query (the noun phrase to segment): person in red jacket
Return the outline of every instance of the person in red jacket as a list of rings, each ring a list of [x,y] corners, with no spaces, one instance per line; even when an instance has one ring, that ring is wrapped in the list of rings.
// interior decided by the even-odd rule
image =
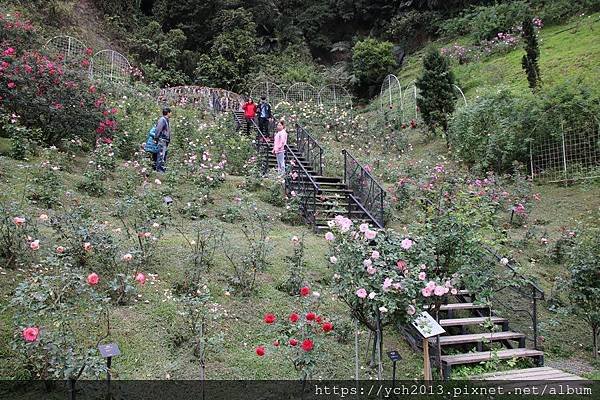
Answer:
[[[246,126],[246,132],[249,136],[252,123],[256,116],[257,106],[253,101],[251,97],[249,97],[247,102],[242,106],[246,120],[247,125]]]

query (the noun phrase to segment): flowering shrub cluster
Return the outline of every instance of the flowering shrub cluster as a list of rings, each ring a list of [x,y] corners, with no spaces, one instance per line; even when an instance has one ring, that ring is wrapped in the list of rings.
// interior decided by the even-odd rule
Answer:
[[[309,286],[304,286],[297,292],[300,296],[300,304],[297,310],[292,311],[289,315],[279,318],[273,313],[264,314],[263,322],[275,333],[276,337],[273,341],[271,346],[260,345],[255,348],[256,356],[263,357],[267,355],[284,353],[291,362],[302,380],[309,380],[319,359],[319,337],[330,334],[334,329],[333,324],[325,317],[318,313],[320,294],[311,290]]]

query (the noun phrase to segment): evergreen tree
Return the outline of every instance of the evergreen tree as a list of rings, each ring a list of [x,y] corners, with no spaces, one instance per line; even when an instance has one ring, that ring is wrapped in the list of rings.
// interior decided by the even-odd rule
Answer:
[[[535,92],[541,80],[538,62],[540,52],[532,16],[528,16],[523,22],[523,36],[525,40],[525,47],[526,53],[522,59],[522,67],[526,73],[530,88]]]
[[[421,77],[417,80],[416,85],[420,92],[417,101],[423,120],[428,127],[431,133],[435,134],[436,128],[441,127],[445,135],[448,146],[450,142],[448,136],[448,117],[454,111],[456,96],[454,90],[454,77],[449,65],[448,60],[442,56],[439,50],[431,48],[426,55],[423,62],[423,71]]]

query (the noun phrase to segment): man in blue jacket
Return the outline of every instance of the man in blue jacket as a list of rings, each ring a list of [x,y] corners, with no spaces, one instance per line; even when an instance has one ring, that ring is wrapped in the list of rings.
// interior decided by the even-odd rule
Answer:
[[[266,137],[269,137],[269,122],[272,118],[272,113],[271,106],[267,101],[265,96],[262,96],[258,109],[259,128]]]
[[[157,124],[155,136],[155,141],[158,145],[158,150],[156,164],[156,170],[159,172],[165,172],[165,166],[167,155],[168,148],[171,138],[170,120],[171,112],[171,108],[165,107],[162,112],[163,116],[159,120]]]

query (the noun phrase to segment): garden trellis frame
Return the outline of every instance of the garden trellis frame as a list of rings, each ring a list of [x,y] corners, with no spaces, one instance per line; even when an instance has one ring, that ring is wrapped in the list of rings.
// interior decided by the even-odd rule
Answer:
[[[306,82],[297,82],[290,86],[287,92],[287,101],[291,103],[308,102],[318,102],[318,92],[316,88],[312,85]]]
[[[458,85],[454,84],[453,85],[454,89],[459,92],[459,93],[463,100],[465,106],[469,105],[463,91],[462,90]]]
[[[69,62],[74,61],[79,62],[85,59],[88,47],[83,42],[76,38],[66,35],[60,35],[52,38],[46,42],[45,47],[48,51],[53,52],[57,55],[60,56],[63,62]]]
[[[318,94],[318,101],[319,105],[326,107],[330,107],[336,110],[339,108],[349,108],[351,111],[353,108],[352,97],[348,90],[342,86],[337,84],[331,84],[323,86],[319,91]]]
[[[577,105],[582,109],[578,119],[586,124],[589,130],[582,130],[578,127],[567,127],[564,121],[554,125],[556,130],[554,135],[545,135],[544,137],[536,131],[540,123],[545,122],[546,118],[541,118],[545,121],[539,121],[534,128],[530,145],[530,169],[531,179],[552,183],[565,182],[577,180],[600,178],[600,120],[594,115],[588,112],[582,105]],[[550,117],[553,109],[551,108],[544,114]]]
[[[250,95],[256,103],[260,98],[262,96],[266,96],[267,100],[273,107],[277,107],[281,103],[287,101],[286,93],[276,84],[268,81],[264,81],[256,84],[250,91]]]
[[[243,97],[236,93],[223,89],[199,86],[178,86],[161,89],[157,97],[157,101],[161,106],[194,104],[209,111],[220,112],[236,111],[240,109],[243,103]]]
[[[418,90],[416,86],[416,81],[412,80],[404,89],[403,104],[405,112],[403,114],[402,123],[409,123],[411,120],[418,121],[419,116],[419,112],[418,108],[417,103]]]
[[[131,65],[125,56],[113,50],[102,50],[93,55],[91,62],[90,72],[91,79],[102,80],[110,82],[125,82],[129,80],[130,75]]]
[[[382,83],[380,91],[381,109],[384,114],[386,114],[388,110],[392,110],[396,109],[400,111],[400,117],[402,120],[403,110],[403,103],[402,88],[399,79],[394,74],[388,74],[384,79]]]

